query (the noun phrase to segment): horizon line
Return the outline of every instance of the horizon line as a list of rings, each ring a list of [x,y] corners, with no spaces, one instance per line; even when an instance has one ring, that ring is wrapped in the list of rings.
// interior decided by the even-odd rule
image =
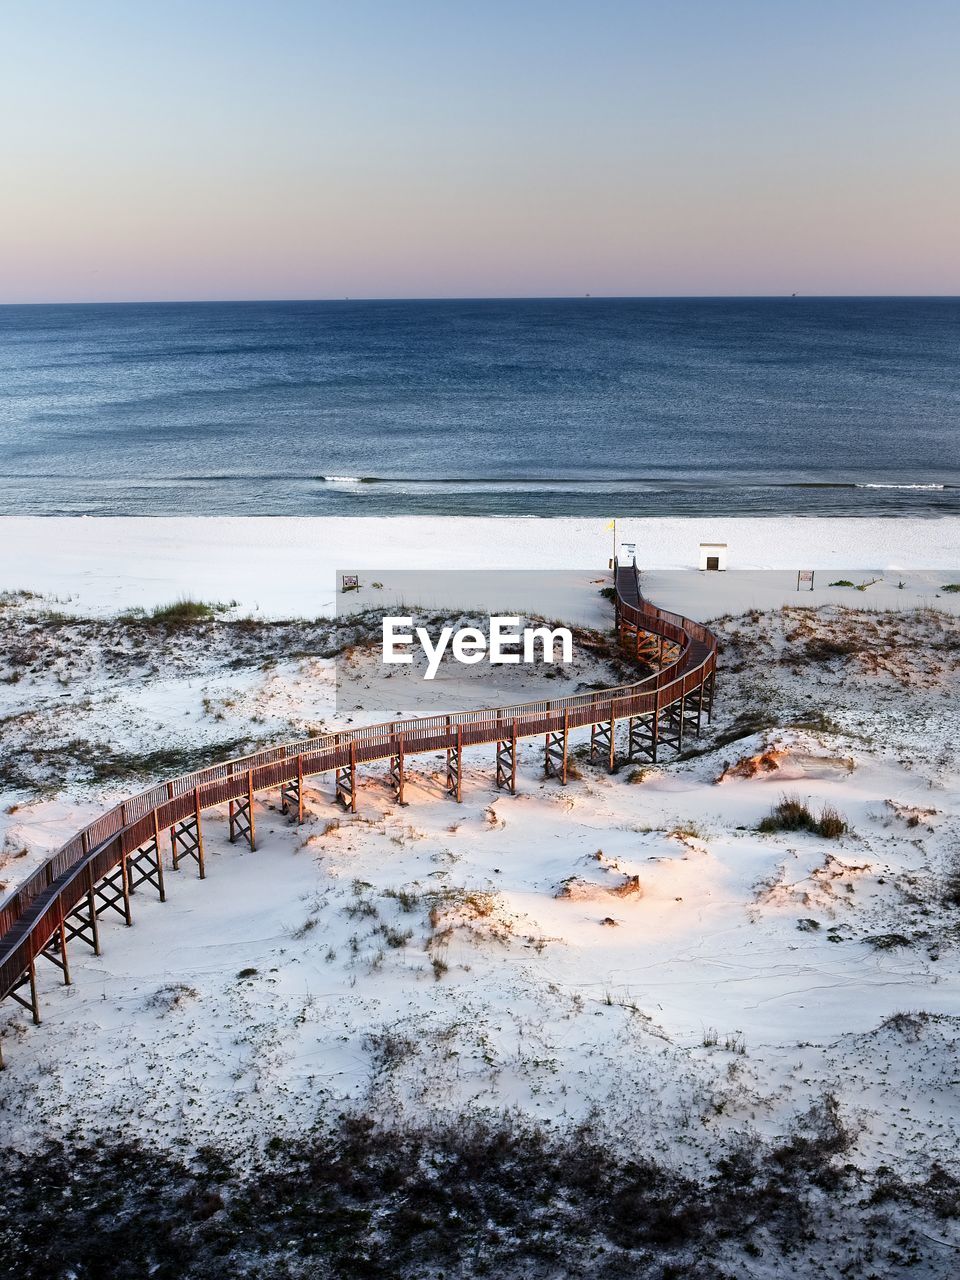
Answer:
[[[0,301],[0,308],[122,306],[221,306],[359,303],[413,303],[580,301],[703,301],[808,300],[821,301],[844,300],[960,300],[960,293],[795,293],[694,294],[514,294],[412,295],[349,295],[324,297],[312,296],[295,297],[273,296],[238,298],[179,298],[169,299],[141,298],[27,301]]]

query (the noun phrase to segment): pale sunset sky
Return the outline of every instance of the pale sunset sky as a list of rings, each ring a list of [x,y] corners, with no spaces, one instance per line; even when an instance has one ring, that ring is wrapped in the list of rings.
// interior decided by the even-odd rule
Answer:
[[[588,0],[162,0],[0,0],[0,302],[363,297],[960,293],[960,6],[953,0]]]

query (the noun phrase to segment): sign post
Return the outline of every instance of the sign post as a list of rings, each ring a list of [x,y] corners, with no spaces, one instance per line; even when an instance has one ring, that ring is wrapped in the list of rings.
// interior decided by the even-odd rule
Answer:
[[[814,570],[799,570],[797,577],[797,591],[800,591],[803,587],[807,587],[811,593],[814,589]]]

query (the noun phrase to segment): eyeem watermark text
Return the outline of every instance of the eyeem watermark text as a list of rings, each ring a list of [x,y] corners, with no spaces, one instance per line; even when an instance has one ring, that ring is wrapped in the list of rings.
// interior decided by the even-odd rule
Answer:
[[[473,665],[485,661],[492,665],[572,662],[574,644],[569,628],[527,627],[520,631],[520,616],[491,616],[487,633],[477,627],[467,626],[455,630],[450,626],[442,627],[435,640],[425,626],[413,628],[412,616],[385,616],[382,620],[382,659],[385,664],[413,665],[413,649],[418,643],[428,661],[424,679],[433,680],[446,653],[463,665]]]

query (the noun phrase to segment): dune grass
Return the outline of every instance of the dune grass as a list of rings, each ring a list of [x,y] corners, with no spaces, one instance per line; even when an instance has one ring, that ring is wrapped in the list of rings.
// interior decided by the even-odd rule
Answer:
[[[150,622],[179,625],[208,620],[225,611],[229,606],[223,603],[212,603],[194,600],[189,598],[181,598],[165,606],[158,606],[149,613]]]
[[[837,839],[848,831],[848,824],[841,814],[831,806],[825,805],[818,818],[813,814],[808,805],[797,797],[784,796],[767,816],[758,824],[758,830],[763,833],[786,832],[807,832],[829,839]]]
[[[181,597],[171,603],[148,610],[138,606],[127,610],[118,616],[117,621],[124,625],[134,625],[155,624],[170,628],[186,627],[194,624],[212,620],[236,605],[236,601],[226,602],[209,602],[197,600],[187,597]]]

